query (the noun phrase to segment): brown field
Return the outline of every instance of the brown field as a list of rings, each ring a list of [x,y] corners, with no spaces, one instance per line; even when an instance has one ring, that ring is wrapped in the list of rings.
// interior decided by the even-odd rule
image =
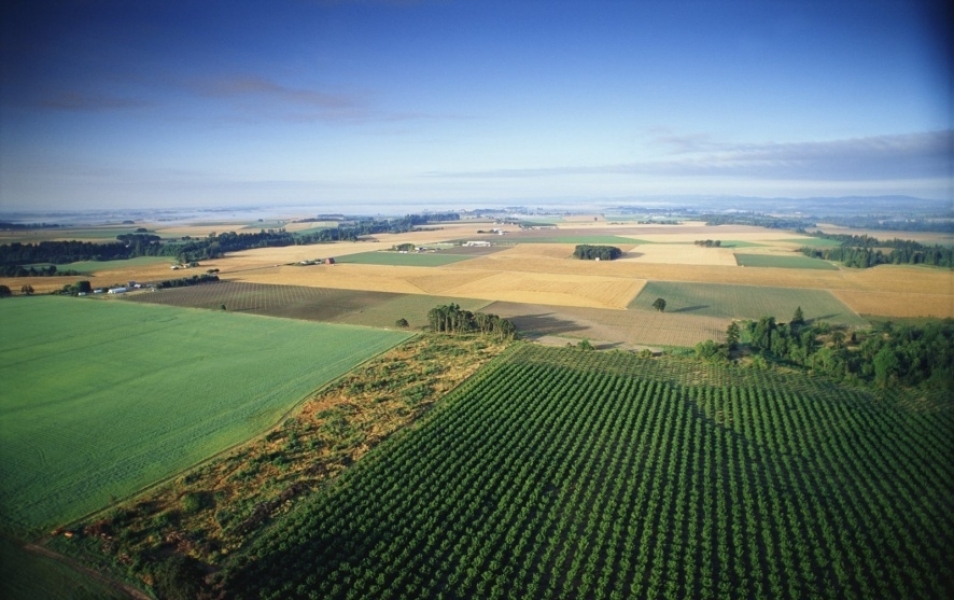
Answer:
[[[621,348],[629,348],[635,344],[689,346],[710,339],[719,341],[724,340],[724,333],[730,321],[725,319],[683,314],[662,313],[655,311],[620,310],[528,304],[505,302],[496,302],[484,308],[484,312],[492,313],[511,320],[521,333],[561,336],[607,342]]]
[[[219,282],[193,286],[132,294],[126,297],[127,301],[141,302],[193,308],[218,309],[224,304],[229,312],[246,312],[270,316],[319,321],[330,321],[346,313],[358,311],[398,298],[397,294],[370,291],[360,292],[346,290],[296,286],[279,286],[237,282]]]

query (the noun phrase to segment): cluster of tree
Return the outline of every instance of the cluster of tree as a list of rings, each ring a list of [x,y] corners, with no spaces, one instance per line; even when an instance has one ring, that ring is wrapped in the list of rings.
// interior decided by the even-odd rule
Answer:
[[[795,217],[782,217],[758,213],[734,213],[730,214],[702,214],[698,218],[705,221],[707,225],[713,226],[718,225],[732,224],[747,225],[778,229],[803,230],[816,227],[816,223],[811,220]]]
[[[840,241],[842,246],[821,249],[804,247],[800,251],[807,256],[840,262],[850,267],[865,268],[883,264],[919,264],[944,267],[954,267],[954,247],[947,247],[939,245],[929,246],[910,240],[895,239],[883,241],[864,235],[823,235],[819,237]],[[885,253],[882,248],[891,248],[891,252]]]
[[[45,266],[38,266],[32,265],[28,267],[19,265],[0,265],[0,276],[7,277],[38,277],[79,275],[80,273],[72,269],[60,270],[53,264]]]
[[[26,224],[0,221],[0,230],[11,231],[17,231],[39,229],[44,229],[57,228],[62,227],[58,224],[38,223]]]
[[[586,260],[613,260],[622,256],[622,251],[618,248],[613,246],[595,245],[583,244],[585,245],[577,245],[572,256],[576,258]]]
[[[694,241],[695,245],[707,247],[721,247],[721,240],[715,240],[708,239],[704,240],[698,240]]]
[[[458,333],[477,333],[497,336],[505,338],[513,338],[516,334],[516,327],[508,320],[493,314],[474,312],[462,309],[454,303],[447,305],[440,305],[430,310],[427,315],[430,329],[435,332]]]
[[[206,283],[211,283],[219,281],[218,275],[211,273],[194,276],[162,281],[154,285],[158,289],[163,289],[181,287],[186,287]]]
[[[391,250],[401,252],[410,252],[416,250],[416,244],[408,242],[410,243],[404,243],[392,246]]]
[[[214,233],[205,238],[185,238],[175,241],[163,242],[159,236],[143,232],[119,235],[117,242],[101,243],[75,241],[47,241],[36,243],[16,243],[0,245],[0,267],[15,267],[40,263],[63,264],[81,261],[123,260],[143,256],[172,256],[182,263],[218,258],[226,253],[258,248],[302,245],[326,242],[356,240],[362,236],[386,233],[404,233],[432,220],[459,220],[458,213],[439,213],[427,215],[408,215],[400,219],[363,219],[349,226],[333,227],[305,234],[293,234],[283,230],[262,230],[257,233]]]
[[[709,360],[725,360],[738,350],[754,352],[763,360],[781,361],[789,365],[797,365],[816,373],[855,382],[870,382],[882,387],[895,384],[943,389],[954,389],[954,320],[933,321],[923,325],[894,326],[889,323],[875,329],[864,331],[849,331],[833,328],[827,323],[805,323],[800,307],[789,323],[780,323],[773,317],[764,317],[756,321],[730,324],[726,336],[726,345],[707,341],[696,346],[698,357]]]

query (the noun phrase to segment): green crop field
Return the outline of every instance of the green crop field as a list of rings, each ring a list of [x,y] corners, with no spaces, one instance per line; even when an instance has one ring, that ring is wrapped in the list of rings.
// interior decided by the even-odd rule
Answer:
[[[0,301],[0,320],[4,325],[5,344],[0,351],[0,505],[1,525],[22,531],[46,528],[90,513],[264,430],[313,390],[370,357],[406,339],[408,334],[350,326],[313,323],[203,310],[192,310],[87,298],[35,297]]]
[[[126,260],[102,261],[85,261],[72,263],[58,266],[57,268],[62,271],[71,270],[86,274],[98,271],[121,268],[127,268],[158,265],[159,264],[167,264],[171,265],[176,262],[174,257],[148,256],[144,257],[139,257]],[[174,274],[169,277],[174,278]]]
[[[818,238],[813,237],[809,238],[797,238],[778,240],[781,242],[794,243],[804,247],[821,248],[827,248],[840,246],[842,242],[832,239]]]
[[[954,452],[954,405],[937,398],[914,408],[902,394],[876,393],[816,378],[693,361],[641,359],[630,353],[609,354],[522,345],[458,388],[420,427],[381,446],[329,488],[255,540],[226,574],[227,595],[235,599],[362,598],[944,598],[954,587],[951,553],[954,542],[954,464],[948,459]]]
[[[412,252],[406,253],[386,251],[373,251],[343,256],[335,259],[337,263],[350,264],[363,264],[397,266],[413,266],[430,267],[447,265],[471,259],[474,257],[462,254],[422,253]]]
[[[765,316],[773,316],[786,323],[800,305],[807,320],[818,320],[853,327],[867,327],[867,322],[827,291],[819,290],[721,284],[670,282],[652,282],[648,283],[627,308],[651,311],[654,300],[661,297],[667,302],[665,312],[710,316],[722,318],[755,320]]]
[[[838,267],[826,261],[798,254],[786,255],[753,254],[735,253],[736,260],[739,265],[745,267],[766,267],[783,268],[806,269],[829,270],[837,270]]]

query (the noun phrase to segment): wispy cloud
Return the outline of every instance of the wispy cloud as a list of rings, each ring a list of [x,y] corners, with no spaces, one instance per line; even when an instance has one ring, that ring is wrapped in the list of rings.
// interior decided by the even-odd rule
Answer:
[[[348,93],[328,91],[313,88],[288,86],[275,80],[258,75],[239,75],[191,81],[185,85],[193,92],[203,97],[228,101],[246,118],[276,119],[294,121],[348,121],[353,122],[376,121],[399,121],[432,117],[428,114],[390,111],[374,106],[368,93]]]
[[[627,163],[591,166],[564,166],[548,168],[510,169],[464,172],[435,172],[428,175],[439,177],[502,178],[613,174],[684,176],[727,176],[757,179],[816,180],[836,181],[917,179],[950,176],[954,157],[954,130],[948,130],[811,142],[744,144],[719,142],[706,135],[677,136],[659,134],[653,138],[655,148],[663,152],[659,159]]]

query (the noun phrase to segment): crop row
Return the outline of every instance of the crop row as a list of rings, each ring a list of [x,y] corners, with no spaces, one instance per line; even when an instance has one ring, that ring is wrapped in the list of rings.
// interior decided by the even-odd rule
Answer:
[[[577,351],[526,347],[516,351],[458,391],[416,431],[378,449],[313,502],[300,507],[255,544],[229,576],[230,591],[238,598],[433,598],[830,597],[944,598],[954,585],[951,565],[954,475],[950,462],[952,417],[948,410],[918,413],[837,386],[798,385],[798,378],[761,373],[752,381],[737,372],[716,373],[711,365],[694,374],[695,363],[642,360],[630,355],[605,355],[603,364]]]

